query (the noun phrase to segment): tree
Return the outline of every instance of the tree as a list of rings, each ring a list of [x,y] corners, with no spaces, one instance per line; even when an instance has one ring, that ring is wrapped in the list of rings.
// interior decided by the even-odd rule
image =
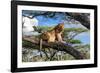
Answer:
[[[73,22],[79,21],[77,22],[79,22],[88,29],[90,29],[90,14],[88,13],[78,13],[64,12],[51,12],[47,11],[49,12],[44,11],[38,12],[40,11],[36,12],[38,11],[31,11],[33,10],[27,11],[23,10],[23,15],[27,14],[32,15],[34,16],[32,17],[43,16],[47,18],[57,18],[57,14],[58,15],[64,16],[62,18],[67,21],[69,21],[73,20]]]
[[[74,39],[74,37],[81,33],[89,31],[87,29],[79,28],[67,28],[66,30],[65,28],[63,35],[64,33],[64,41],[65,39],[66,43],[57,42],[53,43],[48,43],[44,41],[43,42],[42,46],[43,45],[42,53],[44,53],[46,57],[46,59],[52,60],[56,58],[53,56],[57,55],[58,57],[57,53],[62,51],[62,55],[64,55],[66,53],[72,56],[76,59],[86,59],[85,55],[81,52],[76,49],[76,48],[71,45],[76,44],[81,44],[82,42],[80,40]],[[44,16],[42,17],[55,19],[59,18],[56,16],[61,15],[62,15],[62,19],[68,21],[66,22],[76,23],[74,24],[80,23],[89,29],[90,28],[89,25],[90,27],[89,18],[90,15],[86,13],[76,13],[60,12],[41,12],[43,11],[39,12],[29,11],[27,12],[26,10],[26,13],[33,15],[33,17]],[[23,41],[24,41],[23,47],[27,47],[29,50],[29,48],[33,48],[38,50],[39,48],[39,41],[38,37],[36,38],[32,36],[33,37],[23,37]],[[45,28],[44,31],[48,29],[47,27],[42,27],[44,28],[39,27],[41,28],[36,31],[41,32],[42,29]],[[45,49],[46,48],[48,49]]]
[[[49,47],[59,51],[63,51],[67,53],[68,53],[73,56],[77,59],[84,59],[85,57],[83,54],[76,50],[72,47],[70,45],[58,42],[50,43],[44,42],[42,43],[43,47],[44,48],[48,47],[47,48]],[[39,40],[35,38],[32,37],[28,38],[30,37],[26,38],[28,37],[23,37],[24,40],[32,43],[33,45],[34,43],[36,47],[36,44],[39,49],[39,45],[38,47],[39,43]]]
[[[90,14],[86,13],[88,14],[84,13],[65,13],[68,15],[73,19],[78,21],[84,26],[89,29],[90,29]]]
[[[43,46],[42,52],[45,54],[46,58],[46,60],[53,60],[55,57],[54,58],[55,54],[57,57],[58,55],[56,55],[58,53],[61,52],[61,56],[60,57],[64,56],[65,54],[66,53],[73,56],[74,58],[78,59],[82,59],[83,58],[84,60],[85,56],[83,54],[78,51],[76,50],[78,49],[74,49],[77,47],[72,47],[72,44],[81,44],[82,42],[80,40],[74,39],[74,37],[84,32],[85,32],[89,31],[87,29],[79,28],[65,28],[64,33],[63,32],[64,36],[64,37],[66,40],[66,44],[57,42],[53,43],[42,42],[44,43],[42,44]],[[37,35],[35,39],[35,37],[24,37],[23,40],[24,38],[23,47],[30,48],[34,47],[34,49],[38,49],[39,51],[39,38],[38,40]],[[44,30],[44,29],[47,30],[47,28],[45,27],[41,28],[43,27],[39,27]],[[25,42],[26,40],[26,44]]]
[[[82,28],[65,28],[63,34],[65,35],[63,35],[65,39],[65,41],[66,41],[70,43],[71,42],[76,42],[74,41],[78,42],[82,42],[78,40],[74,40],[75,37],[80,34],[84,32],[88,32],[88,29]]]

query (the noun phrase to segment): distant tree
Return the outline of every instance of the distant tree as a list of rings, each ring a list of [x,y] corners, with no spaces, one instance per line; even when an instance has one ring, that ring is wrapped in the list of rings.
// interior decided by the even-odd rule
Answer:
[[[83,28],[65,28],[63,35],[64,33],[63,37],[64,35],[64,40],[71,43],[72,41],[72,43],[76,42],[81,43],[81,42],[82,41],[73,39],[78,35],[84,32],[88,32],[90,30]]]

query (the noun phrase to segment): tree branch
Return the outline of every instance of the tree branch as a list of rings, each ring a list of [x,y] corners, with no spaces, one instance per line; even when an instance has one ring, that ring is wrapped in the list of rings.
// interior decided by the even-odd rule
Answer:
[[[78,21],[84,26],[89,29],[90,29],[90,21],[88,17],[89,16],[83,13],[67,13],[66,11],[66,15],[68,15],[72,18]]]
[[[44,49],[45,48],[48,48],[49,47],[56,50],[61,51],[63,51],[71,55],[77,59],[85,59],[85,56],[81,53],[75,49],[71,46],[70,45],[59,42],[55,42],[49,43],[43,41],[42,45]],[[23,40],[30,42],[38,46],[39,44],[39,40],[35,38],[31,37],[23,37]]]

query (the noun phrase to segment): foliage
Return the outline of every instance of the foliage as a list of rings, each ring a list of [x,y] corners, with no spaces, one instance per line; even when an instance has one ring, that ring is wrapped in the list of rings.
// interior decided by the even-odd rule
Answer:
[[[64,52],[57,51],[52,49],[53,48],[45,48],[41,51],[42,55],[42,57],[40,57],[39,45],[38,47],[31,43],[24,40],[23,41],[23,46],[22,44],[24,51],[26,47],[27,48],[31,48],[32,50],[26,54],[23,54],[23,62],[30,62],[45,61],[52,61],[67,60],[73,60],[76,59],[72,56]],[[70,43],[73,47],[73,44],[76,49],[77,49],[81,52],[83,52],[86,56],[88,60],[90,57],[90,51],[89,53],[90,49],[90,45],[89,44],[83,45],[81,41],[79,39],[75,39],[74,37],[84,32],[88,32],[88,30],[83,28],[65,28],[63,32],[64,40],[68,43]],[[42,31],[40,32],[48,31],[46,30],[51,30],[53,27],[42,26],[38,26],[38,29]],[[32,52],[32,51],[37,51],[35,50],[39,51],[35,53],[37,53],[37,55],[32,55],[32,57],[29,57]],[[30,51],[28,49],[25,50]],[[37,37],[35,38],[40,38],[38,37]]]
[[[84,26],[88,28],[89,30],[90,28],[90,14],[88,13],[79,13],[65,12],[58,12],[54,11],[56,12],[52,11],[54,12],[50,11],[39,11],[27,10],[23,10],[22,12],[23,16],[29,16],[30,15],[34,17],[42,16],[46,18],[58,19],[59,18],[59,14],[60,16],[62,19],[62,20],[67,21],[68,24],[71,23],[75,24],[80,23]]]
[[[22,48],[23,46],[22,51],[23,49],[22,54],[23,54],[22,57],[22,61],[25,62],[30,62],[45,61],[52,61],[67,60],[75,60],[75,58],[67,53],[59,51],[53,49],[48,47],[49,48],[43,48],[43,50],[41,51],[39,51],[39,46],[36,46],[33,44],[24,40],[22,40]],[[50,18],[55,20],[59,18],[60,17],[63,21],[64,19],[65,24],[81,24],[89,29],[90,29],[90,14],[88,13],[80,13],[64,12],[59,12],[43,11],[39,11],[27,10],[23,10],[22,12],[23,16],[27,16],[28,17],[30,15],[34,16],[32,17],[37,17],[41,16],[45,18],[45,19]],[[85,59],[89,59],[90,57],[90,44],[83,44],[81,40],[77,39],[75,39],[76,36],[84,32],[86,32],[90,31],[84,28],[65,28],[63,32],[63,40],[65,41],[76,49],[85,54],[87,58]],[[50,30],[54,27],[40,26],[38,26],[35,30],[40,33],[44,32],[45,31]],[[34,36],[39,39],[39,36],[38,35]],[[40,52],[42,53],[42,57],[40,56]]]
[[[69,41],[71,42],[69,43],[74,44],[80,44],[83,43],[79,40],[75,40],[77,39],[73,40],[75,39]]]
[[[67,22],[65,23],[71,24],[69,23],[74,24],[79,24],[80,23],[88,28],[89,28],[89,16],[91,16],[87,13],[78,13],[64,12],[51,12],[47,11],[49,12],[43,11],[35,11],[29,10],[27,11],[23,10],[22,12],[23,16],[28,14],[33,16],[34,17],[43,16],[41,17],[47,18],[58,19],[58,18],[60,14],[61,19],[65,21]],[[83,47],[83,46],[81,41],[77,39],[75,39],[75,36],[79,35],[79,34],[84,32],[88,32],[88,30],[87,29],[79,28],[65,28],[63,34],[63,40],[72,45],[72,46],[77,44],[79,45],[75,46],[74,47],[82,49],[84,48],[87,46]],[[33,44],[24,40],[23,40],[22,44],[23,42],[23,47],[28,48],[32,48],[33,50],[39,48],[37,47]],[[40,33],[44,32],[45,31],[50,30],[54,27],[40,26],[38,26],[36,30]],[[55,51],[53,50],[49,52],[50,56],[51,55],[52,57],[51,52]],[[47,54],[49,54],[47,53],[44,51],[46,55]],[[39,36],[35,36],[38,38],[39,38]],[[89,46],[88,48],[90,48]],[[57,51],[56,53],[58,53]],[[63,56],[62,54],[61,56]]]

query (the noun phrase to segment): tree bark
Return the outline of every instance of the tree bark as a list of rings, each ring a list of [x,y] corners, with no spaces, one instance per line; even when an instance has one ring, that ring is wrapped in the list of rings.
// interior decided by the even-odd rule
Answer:
[[[74,59],[84,59],[87,58],[83,55],[84,54],[80,52],[75,49],[70,45],[59,42],[56,42],[48,43],[44,41],[43,40],[42,47],[44,48],[48,48],[48,47],[59,51],[63,51],[73,56],[74,57],[76,58]],[[30,42],[33,44],[36,44],[34,45],[39,46],[39,40],[35,38],[29,37],[23,37],[23,40]]]
[[[72,18],[78,21],[84,26],[88,29],[90,29],[90,19],[87,14],[81,13],[65,13],[68,15]]]

